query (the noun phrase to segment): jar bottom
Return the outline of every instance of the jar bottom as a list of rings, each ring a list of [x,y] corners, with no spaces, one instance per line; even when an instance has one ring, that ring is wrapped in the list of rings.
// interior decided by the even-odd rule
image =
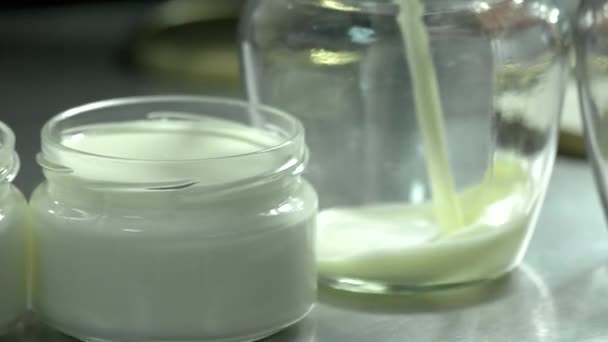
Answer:
[[[1,339],[7,337],[11,337],[14,335],[18,333],[23,317],[20,317],[10,322],[9,323],[0,325],[0,340],[3,340]]]
[[[250,335],[225,338],[164,338],[160,339],[154,338],[137,338],[137,342],[251,342],[258,341],[276,334],[298,323],[308,316],[315,306],[312,306],[302,315],[276,328],[270,329]],[[55,323],[51,320],[47,319],[44,317],[37,317],[48,326],[62,334],[83,342],[125,342],[132,341],[133,337],[130,337],[126,339],[114,338],[109,338],[94,336],[89,336],[88,334],[77,331]]]
[[[403,295],[451,290],[476,286],[496,280],[507,275],[517,267],[516,265],[496,274],[482,278],[456,282],[450,282],[430,284],[398,284],[364,279],[333,277],[319,276],[319,282],[323,285],[327,286],[336,290],[363,294],[386,295]]]

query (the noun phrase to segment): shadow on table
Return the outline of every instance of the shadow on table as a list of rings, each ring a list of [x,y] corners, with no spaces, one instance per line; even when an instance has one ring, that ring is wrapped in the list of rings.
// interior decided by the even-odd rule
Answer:
[[[79,342],[79,340],[73,338],[57,332],[42,324],[36,321],[29,316],[19,327],[5,336],[0,338],[0,342]]]
[[[277,334],[267,338],[259,341],[260,342],[312,342],[316,341],[316,320],[313,312],[312,314],[305,319],[299,323]]]
[[[317,329],[320,336],[326,336],[328,331],[336,335],[348,335],[359,336],[356,341],[371,341],[370,337],[384,334],[388,336],[408,336],[408,341],[425,342],[450,341],[533,342],[549,342],[562,341],[556,337],[559,323],[555,295],[543,275],[530,266],[525,264],[509,276],[476,288],[463,288],[456,291],[449,291],[399,296],[374,296],[343,293],[324,288],[321,292],[322,321],[319,317]],[[340,326],[329,319],[339,317]],[[581,339],[565,339],[564,341],[578,341]]]
[[[562,328],[564,341],[580,341],[584,339],[586,341],[608,341],[608,324],[605,323],[608,316],[608,303],[605,298],[608,298],[608,260],[605,260],[602,265],[586,269],[582,269],[577,273],[572,275],[555,289],[554,295],[559,298],[559,312],[563,327]]]
[[[55,331],[49,327],[30,318],[24,323],[12,332],[7,335],[0,338],[0,342],[80,342],[80,340],[71,337]],[[311,342],[315,341],[316,327],[316,321],[312,313],[309,317],[289,328],[277,334],[262,340],[259,342]]]
[[[384,295],[351,293],[333,289],[322,284],[319,293],[319,301],[327,305],[349,310],[376,313],[396,314],[405,313],[430,313],[457,310],[494,302],[500,300],[517,289],[528,277],[528,273],[519,269],[507,275],[495,280],[481,283],[475,285],[465,286],[449,289],[398,295]]]

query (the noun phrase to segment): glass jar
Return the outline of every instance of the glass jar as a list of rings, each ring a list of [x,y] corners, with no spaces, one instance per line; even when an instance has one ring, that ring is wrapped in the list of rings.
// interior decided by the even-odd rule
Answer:
[[[599,189],[605,212],[608,214],[608,36],[608,0],[583,0],[577,14],[574,41],[576,45],[576,75],[578,80],[580,100],[588,151],[592,160],[595,176]]]
[[[241,30],[241,50],[246,89],[250,101],[275,106],[296,115],[305,126],[312,158],[307,177],[319,191],[321,212],[318,221],[318,267],[322,281],[334,287],[354,291],[383,293],[409,291],[464,284],[495,278],[514,268],[521,260],[530,239],[554,161],[558,118],[563,93],[566,62],[560,11],[548,2],[525,0],[470,1],[466,0],[363,0],[306,0],[262,1],[250,1],[245,10]]]
[[[0,335],[4,334],[13,327],[25,312],[26,306],[26,233],[27,203],[20,191],[15,187],[11,183],[19,171],[20,164],[18,156],[15,151],[15,136],[11,129],[0,121]]]
[[[68,110],[50,120],[42,130],[42,150],[38,159],[47,180],[35,192],[31,201],[34,224],[34,239],[37,247],[34,292],[34,309],[43,321],[69,335],[88,341],[233,341],[252,340],[269,335],[302,319],[311,310],[316,294],[313,237],[317,200],[315,191],[301,176],[307,157],[302,128],[298,121],[286,114],[270,108],[252,106],[235,100],[191,97],[144,97],[103,101]]]

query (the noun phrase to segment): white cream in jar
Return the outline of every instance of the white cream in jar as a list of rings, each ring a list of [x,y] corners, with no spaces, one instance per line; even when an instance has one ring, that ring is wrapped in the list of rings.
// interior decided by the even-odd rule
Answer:
[[[0,122],[0,335],[11,329],[26,311],[26,226],[27,208],[25,198],[11,183],[19,168],[19,160],[14,150],[15,138],[13,132],[4,124]]]
[[[313,236],[317,199],[313,188],[300,177],[305,161],[306,152],[301,125],[287,115],[268,108],[253,109],[237,101],[183,97],[154,97],[110,101],[77,108],[52,119],[43,131],[43,150],[39,158],[47,179],[33,195],[34,238],[37,246],[34,297],[35,310],[45,322],[66,333],[87,341],[238,341],[262,338],[298,321],[311,310],[316,294]],[[211,113],[215,118],[192,113]]]

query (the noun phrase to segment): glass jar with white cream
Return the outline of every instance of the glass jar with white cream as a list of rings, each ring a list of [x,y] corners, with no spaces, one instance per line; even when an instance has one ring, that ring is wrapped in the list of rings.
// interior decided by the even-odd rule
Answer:
[[[68,110],[50,120],[42,130],[42,150],[38,159],[47,180],[35,192],[31,201],[36,249],[34,284],[34,308],[43,321],[63,332],[86,341],[242,341],[265,337],[302,319],[311,310],[316,294],[313,236],[317,203],[316,191],[301,177],[307,158],[302,126],[288,114],[269,108],[252,106],[235,100],[192,97],[144,97],[103,101]]]
[[[4,334],[13,327],[25,312],[26,304],[26,236],[25,232],[27,211],[26,200],[19,190],[11,184],[17,174],[20,165],[18,156],[15,151],[15,135],[8,126],[0,121],[0,335]]]

